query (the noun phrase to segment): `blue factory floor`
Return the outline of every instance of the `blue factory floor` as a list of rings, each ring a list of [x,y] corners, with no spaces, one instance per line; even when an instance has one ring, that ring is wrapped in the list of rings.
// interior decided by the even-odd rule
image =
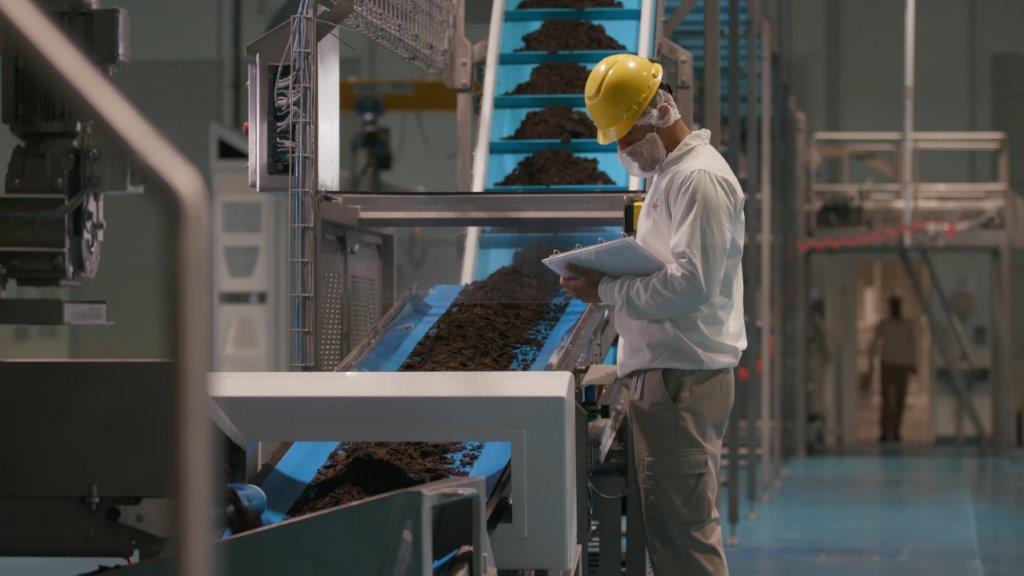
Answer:
[[[732,576],[872,575],[1001,576],[1024,575],[1024,461],[981,457],[972,451],[943,451],[934,449],[915,454],[877,454],[815,457],[787,462],[781,486],[773,493],[771,502],[756,505],[757,520],[741,522],[738,528],[739,546],[726,549]]]
[[[917,451],[869,450],[853,455],[815,457],[787,462],[781,486],[773,493],[771,502],[756,505],[757,519],[739,523],[740,546],[726,549],[732,576],[878,575],[977,576],[1024,576],[1024,459],[978,457],[975,451],[931,448]],[[95,567],[96,560],[39,560],[0,558],[0,575],[72,575]]]

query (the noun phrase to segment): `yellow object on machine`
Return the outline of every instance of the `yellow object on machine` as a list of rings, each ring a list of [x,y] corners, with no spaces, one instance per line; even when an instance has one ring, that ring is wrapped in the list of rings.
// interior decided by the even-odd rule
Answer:
[[[636,234],[638,223],[644,199],[644,194],[628,195],[624,198],[625,202],[624,211],[623,229],[626,235],[632,236]]]
[[[368,98],[376,98],[382,101],[384,109],[388,111],[435,111],[456,110],[456,93],[445,85],[441,79],[372,79],[346,78],[341,81],[340,104],[342,110],[355,110],[357,100]]]

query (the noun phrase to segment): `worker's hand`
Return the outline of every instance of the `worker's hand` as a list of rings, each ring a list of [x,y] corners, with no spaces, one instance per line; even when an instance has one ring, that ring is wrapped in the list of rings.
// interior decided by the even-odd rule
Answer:
[[[569,271],[578,276],[574,278],[560,277],[560,286],[568,292],[573,297],[588,303],[596,304],[600,304],[600,297],[598,291],[598,287],[605,274],[599,271],[585,268],[570,264],[568,267]]]

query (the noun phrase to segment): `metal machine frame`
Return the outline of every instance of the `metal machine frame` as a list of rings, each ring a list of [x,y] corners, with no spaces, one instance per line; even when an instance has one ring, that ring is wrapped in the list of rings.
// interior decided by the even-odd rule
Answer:
[[[995,155],[995,180],[975,182],[919,182],[915,169],[908,170],[912,174],[909,204],[902,182],[853,182],[852,162],[861,161],[889,180],[902,179],[906,173],[900,146],[904,135],[894,132],[821,132],[810,135],[808,148],[798,147],[798,166],[808,166],[809,181],[797,189],[802,195],[797,223],[797,241],[804,246],[799,266],[806,268],[808,255],[850,253],[884,256],[900,256],[906,263],[916,253],[930,265],[928,253],[948,251],[984,255],[993,259],[993,299],[1002,319],[1009,316],[1011,250],[1021,245],[1022,202],[1009,187],[1007,135],[1000,132],[913,132],[911,159],[923,151],[984,152]],[[1013,444],[1009,322],[996,322],[992,413],[991,448],[1001,453]],[[823,227],[817,223],[817,213],[839,198],[863,210],[863,222],[837,227]],[[797,367],[803,375],[807,357],[806,338],[796,340]],[[823,180],[826,158],[839,160],[838,180]],[[798,280],[799,309],[807,309],[806,275]],[[856,245],[844,240],[858,235],[879,236]],[[920,303],[934,321],[946,315],[931,311],[929,300]],[[954,391],[961,402],[967,400],[954,378]],[[900,232],[886,235],[873,231],[887,226]],[[797,422],[805,421],[805,406],[798,406]],[[908,212],[916,222],[911,228],[902,224]],[[802,327],[806,324],[806,310],[796,319]],[[912,286],[920,287],[912,276]]]
[[[511,443],[511,522],[500,524],[491,539],[499,569],[546,569],[552,574],[573,569],[576,559],[576,483],[574,417],[575,381],[569,372],[480,372],[438,373],[319,372],[306,374],[258,373],[213,373],[210,378],[210,395],[226,417],[228,426],[248,441],[277,440],[343,441],[348,440],[394,442],[483,440]]]
[[[256,574],[395,574],[426,576],[434,574],[434,559],[449,550],[455,553],[450,570],[452,574],[493,574],[493,560],[487,542],[483,479],[478,478],[451,478],[397,491],[283,522],[271,528],[258,529],[218,541],[212,547],[221,563],[221,574],[236,576]],[[166,556],[117,570],[116,574],[135,576],[165,576],[171,572],[175,556]],[[356,528],[360,537],[343,537]],[[283,548],[294,553],[281,554]]]
[[[331,194],[321,205],[321,210],[341,208],[361,226],[467,226],[467,243],[475,244],[479,226],[512,226],[528,224],[542,229],[570,224],[611,225],[622,221],[622,198],[606,194],[479,194],[483,189],[482,179],[471,180],[470,174],[484,174],[488,140],[488,89],[493,95],[494,87],[485,81],[478,142],[470,163],[472,115],[469,92],[459,92],[458,127],[458,181],[464,192],[421,194]],[[766,271],[758,290],[760,296],[747,303],[748,316],[752,319],[747,332],[760,328],[762,336],[751,335],[751,348],[760,345],[759,351],[748,354],[744,361],[752,378],[745,384],[747,413],[737,414],[731,428],[739,430],[742,422],[746,431],[742,443],[739,434],[730,439],[727,482],[740,486],[739,465],[747,467],[747,505],[752,512],[754,503],[776,487],[781,476],[781,384],[773,384],[768,371],[755,370],[759,356],[766,359],[772,352],[768,345],[774,325],[766,314],[770,310],[771,256],[775,247],[770,243],[750,237],[748,247],[760,249],[750,257]],[[749,84],[760,87],[748,101],[746,154],[749,159],[745,182],[761,193],[749,195],[748,210],[762,210],[762,220],[770,222],[773,175],[771,169],[774,132],[771,122],[772,108],[771,32],[763,20],[757,2],[750,3],[749,41],[762,49],[749,51],[745,67]],[[671,32],[680,25],[696,2],[684,2],[670,15],[665,14],[664,1],[658,1],[654,12],[655,54],[668,60],[670,72],[675,76],[676,97],[692,122],[694,85],[692,54],[670,40]],[[496,61],[497,47],[482,43],[472,47],[458,39],[458,32],[453,42],[454,69],[463,74],[467,62],[478,61],[488,47],[487,60]],[[721,78],[713,72],[703,83],[704,99],[717,103],[704,112],[704,123],[718,133]],[[735,531],[740,518],[740,490],[734,490],[729,503],[730,543],[736,544]],[[720,41],[716,10],[715,17],[704,20],[705,43],[714,54]],[[503,3],[492,6],[491,27],[501,24]],[[462,281],[472,279],[473,259],[468,257],[463,264]],[[731,83],[737,83],[742,68],[732,65],[729,74]],[[629,564],[633,571],[641,570],[642,560],[634,553]],[[626,476],[625,457],[619,457],[623,482]],[[732,152],[737,160],[742,152],[736,144]],[[610,419],[602,423],[607,439]],[[730,9],[737,10],[738,0],[730,0]],[[602,400],[616,402],[617,392]],[[637,535],[630,536],[635,552]],[[616,425],[611,439],[619,432]],[[606,540],[614,541],[608,531]],[[748,276],[756,282],[755,273]]]
[[[621,223],[624,202],[620,196],[604,194],[481,194],[489,131],[489,103],[494,91],[493,73],[484,75],[479,141],[474,155],[473,67],[486,56],[489,66],[496,62],[499,47],[487,41],[472,45],[463,36],[464,3],[458,1],[445,83],[457,90],[457,192],[428,194],[351,194],[340,191],[324,191],[315,207],[317,226],[335,225],[363,231],[405,226],[467,226],[467,243],[475,245],[476,226],[528,226],[550,230],[567,224],[608,225]],[[627,395],[634,383],[620,381],[606,374],[598,378],[598,366],[616,335],[607,308],[590,306],[549,368],[576,371],[578,383],[602,387],[602,392],[593,408],[604,405],[589,417],[581,411],[577,424],[585,424],[589,418],[590,438],[597,452],[578,458],[581,494],[589,491],[590,482],[624,482],[631,473],[628,454],[619,434]],[[770,380],[767,375],[747,384],[745,449],[737,443],[730,444],[729,483],[739,486],[739,463],[749,467],[749,505],[778,480],[780,450],[768,441],[775,440],[782,425],[773,425],[781,412],[770,403],[780,401],[781,389],[767,390]],[[748,187],[760,187],[766,210],[770,211],[772,173],[768,165],[772,158],[771,94],[770,35],[756,2],[751,3],[750,41],[763,49],[748,51],[747,78],[765,97],[748,99],[747,129]],[[693,56],[670,40],[671,32],[680,25],[696,2],[687,1],[667,18],[663,1],[645,0],[641,30],[656,54],[667,59],[683,111],[693,114]],[[608,516],[602,530],[602,557],[618,570],[621,551],[621,523],[609,521],[615,504],[599,506]],[[702,123],[719,133],[720,74],[715,66],[703,83],[705,101],[711,101]],[[338,364],[341,369],[354,365],[387,323],[391,314],[382,313],[380,324]],[[643,541],[635,529],[627,536],[632,550],[627,570],[631,575],[643,572]],[[703,22],[708,52],[717,55],[720,38],[717,9]],[[316,265],[320,276],[328,270],[342,270],[339,264],[328,264],[323,252],[333,250],[324,234],[317,234]],[[499,1],[492,6],[491,26],[501,23],[505,4]],[[729,520],[734,533],[740,506],[738,497],[730,502]],[[320,280],[311,296],[319,305],[330,285]],[[770,316],[761,318],[762,350],[767,347]],[[316,341],[324,341],[328,325],[311,325]],[[473,258],[464,259],[462,279],[472,280]],[[731,83],[737,82],[742,70],[733,64],[729,73]],[[638,502],[632,497],[629,506],[635,527]],[[765,466],[763,485],[756,480],[757,465]],[[737,163],[740,153],[736,138],[731,152]],[[753,369],[757,354],[749,354],[745,362]],[[579,526],[590,525],[590,519],[581,512]],[[761,241],[762,260],[772,245]],[[322,369],[332,366],[321,358],[314,364]],[[580,544],[585,547],[589,534],[580,533]],[[731,9],[738,10],[738,0],[729,0]],[[747,306],[752,319],[756,315],[755,306]],[[747,205],[757,207],[756,194]],[[631,181],[631,188],[639,188],[639,181]],[[771,293],[762,287],[763,300]],[[650,44],[652,30],[657,39]],[[766,274],[764,282],[775,280]],[[764,426],[753,425],[760,418]],[[733,121],[740,116],[732,110]]]

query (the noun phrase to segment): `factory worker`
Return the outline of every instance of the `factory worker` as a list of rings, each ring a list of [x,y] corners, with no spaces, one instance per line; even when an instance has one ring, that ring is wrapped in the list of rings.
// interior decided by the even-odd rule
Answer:
[[[648,276],[612,278],[592,270],[575,268],[575,278],[561,278],[561,285],[577,299],[614,306],[616,328],[620,336],[618,375],[640,378],[640,393],[630,406],[630,426],[641,499],[649,559],[655,575],[728,575],[716,502],[723,435],[734,400],[733,370],[746,346],[741,261],[744,238],[744,197],[737,179],[719,152],[711,145],[709,130],[692,131],[683,123],[667,86],[662,83],[662,67],[644,58],[625,54],[606,57],[591,72],[584,91],[587,109],[598,130],[599,143],[617,142],[618,157],[631,175],[647,178],[648,188],[637,227],[637,242],[665,263],[664,269]]]
[[[902,301],[900,297],[892,296],[889,301],[890,316],[880,321],[876,327],[870,350],[870,358],[874,359],[881,351],[881,383],[882,405],[880,425],[881,429],[880,442],[901,442],[901,428],[907,392],[909,376],[917,371],[917,356],[916,327],[913,321],[902,316]]]

